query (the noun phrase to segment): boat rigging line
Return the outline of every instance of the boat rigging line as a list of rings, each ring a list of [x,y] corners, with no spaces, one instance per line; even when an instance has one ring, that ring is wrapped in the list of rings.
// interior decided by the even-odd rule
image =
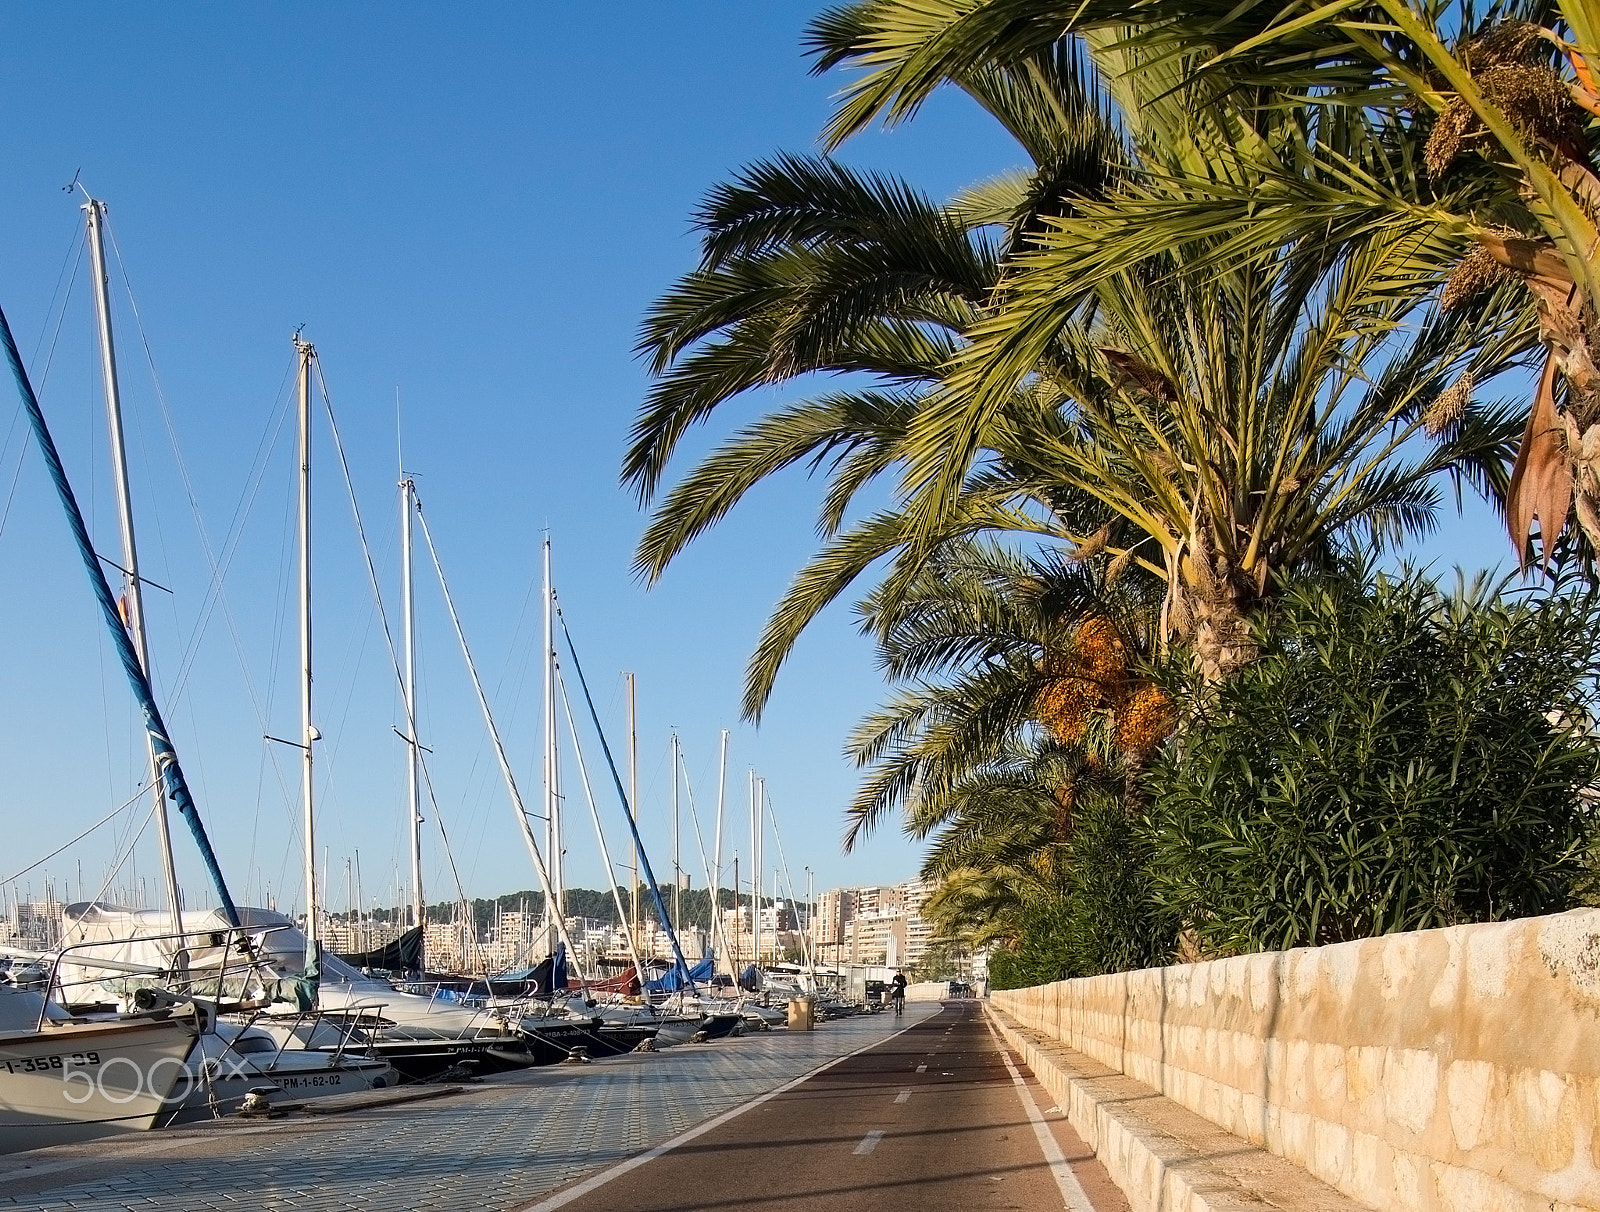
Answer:
[[[616,870],[612,862],[583,755],[565,681],[557,668],[554,680],[564,706],[581,780],[594,826],[614,904],[622,924],[627,945],[643,994],[647,981],[646,971],[640,960],[633,929],[629,921],[616,880]]]
[[[40,376],[39,391],[46,388],[77,273],[84,252],[83,231],[75,226],[73,240],[63,261],[61,272],[52,295],[50,309],[33,354],[33,361],[37,363],[46,337],[50,337],[50,344]],[[20,446],[3,508],[0,512],[0,534],[3,534],[26,460],[27,444],[25,440]],[[19,401],[0,451],[0,464],[8,463],[13,438],[24,415],[24,409]],[[55,313],[55,325],[52,333],[49,316]],[[59,313],[55,310],[58,296],[60,301]],[[63,280],[67,289],[62,293]]]
[[[695,799],[687,768],[683,767],[682,772],[683,783],[688,801],[689,813],[694,830],[702,865],[706,872],[706,880],[709,903],[709,914],[708,931],[714,951],[727,955],[725,933],[721,921],[721,908],[717,901],[718,890],[711,876],[711,864],[706,850]]]
[[[150,791],[150,787],[144,786],[105,817],[47,855],[10,876],[0,879],[0,886],[12,883],[48,862],[91,834],[112,821]]]
[[[562,611],[558,602],[556,612],[577,675],[604,755],[612,776],[642,866],[650,887],[660,920],[664,927],[682,978],[692,990],[697,990],[696,983],[683,955],[674,925],[664,903],[637,826],[636,820],[603,730]]]
[[[132,689],[142,711],[168,797],[190,829],[214,885],[229,925],[237,929],[241,921],[197,810],[155,698],[95,552],[88,531],[37,398],[19,354],[8,320],[0,309],[0,342],[31,421],[33,430],[69,524],[94,593]]]
[[[560,904],[554,892],[546,865],[532,831],[529,814],[524,804],[473,659],[419,498],[414,497],[420,529],[438,578],[445,605],[458,639],[460,649],[477,697],[485,724],[515,816],[521,830],[548,906]],[[559,913],[548,913],[561,941],[565,943],[570,961],[577,970],[586,997],[588,985],[577,951],[568,934],[563,916]]]
[[[785,881],[788,886],[791,903],[798,900],[793,880],[788,866],[775,811],[769,797],[766,798],[767,812],[771,818],[773,835],[776,842]],[[815,990],[817,978],[810,938],[809,926],[816,908],[808,899],[807,904],[807,930],[800,932],[807,964]]]
[[[113,862],[108,865],[106,877],[94,897],[85,903],[83,913],[73,920],[72,925],[78,927],[92,908],[104,896],[123,867],[132,856],[134,849],[142,838],[151,821],[155,819],[162,802],[158,798],[152,804],[138,830],[128,841],[120,857],[115,857]]]

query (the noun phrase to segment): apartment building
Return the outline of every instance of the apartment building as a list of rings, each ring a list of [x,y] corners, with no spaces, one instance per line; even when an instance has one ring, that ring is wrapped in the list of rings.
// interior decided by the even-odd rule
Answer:
[[[926,950],[934,928],[921,917],[921,909],[932,889],[928,882],[918,879],[895,885],[830,890],[818,896],[817,911],[812,924],[812,940],[819,962],[831,965],[910,967],[918,963]]]

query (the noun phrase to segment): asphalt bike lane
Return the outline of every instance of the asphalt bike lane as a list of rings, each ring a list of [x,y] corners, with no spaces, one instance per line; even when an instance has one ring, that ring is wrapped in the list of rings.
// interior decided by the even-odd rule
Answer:
[[[958,1001],[885,1040],[631,1160],[525,1205],[527,1212],[689,1212],[693,1210],[873,1210],[1066,1209],[1070,1212],[1124,1212],[1126,1202],[1039,1087],[990,1031],[978,1002]]]

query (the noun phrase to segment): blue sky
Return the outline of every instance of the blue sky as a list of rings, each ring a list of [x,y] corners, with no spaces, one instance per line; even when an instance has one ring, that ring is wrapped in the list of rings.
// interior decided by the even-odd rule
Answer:
[[[816,489],[799,474],[765,488],[646,592],[629,571],[643,515],[617,484],[617,463],[648,378],[631,351],[643,310],[696,256],[687,216],[713,182],[775,150],[810,151],[840,80],[809,77],[799,40],[814,3],[697,3],[426,8],[409,4],[313,6],[10,7],[0,12],[0,292],[102,549],[116,550],[85,270],[73,267],[81,215],[61,187],[75,175],[109,204],[121,259],[112,269],[145,573],[175,592],[149,594],[157,682],[206,821],[239,900],[299,901],[297,777],[290,750],[272,754],[260,735],[299,727],[290,569],[291,427],[282,425],[296,326],[318,346],[391,608],[396,566],[396,397],[406,452],[527,797],[538,789],[537,610],[529,605],[542,527],[554,533],[558,587],[614,745],[621,749],[622,670],[638,674],[641,802],[658,874],[666,867],[667,730],[679,729],[702,808],[712,802],[718,729],[733,729],[728,794],[742,832],[744,772],[753,765],[767,780],[795,881],[811,866],[819,887],[906,879],[918,865],[915,848],[888,828],[850,857],[838,845],[855,774],[839,754],[844,734],[883,694],[868,645],[836,609],[802,643],[759,731],[737,721],[742,669],[766,613],[812,548]],[[0,706],[1,878],[57,847],[134,793],[142,771],[141,737],[35,454],[28,454],[0,529],[0,626],[10,642]],[[404,865],[400,713],[326,430],[316,466],[320,839],[330,849],[330,902],[344,904],[344,860],[360,849],[366,900],[392,903],[394,871]],[[422,581],[422,732],[458,870],[469,894],[486,895],[534,885],[434,585]],[[843,158],[904,174],[938,197],[1016,160],[1010,143],[970,105],[940,99],[909,127],[857,139]],[[19,883],[39,894],[48,877],[91,896],[143,812],[133,810]],[[228,610],[206,609],[210,577],[167,426],[170,419],[204,527],[217,550],[241,517],[225,580]],[[1443,565],[1501,560],[1504,540],[1480,515],[1424,552]],[[573,781],[570,882],[596,885],[601,869]],[[0,401],[0,493],[9,492],[24,433]],[[425,874],[432,900],[454,895],[431,808]],[[156,875],[148,832],[112,887]],[[696,450],[760,407],[754,399],[690,445]],[[180,838],[180,872],[198,896],[199,864]]]

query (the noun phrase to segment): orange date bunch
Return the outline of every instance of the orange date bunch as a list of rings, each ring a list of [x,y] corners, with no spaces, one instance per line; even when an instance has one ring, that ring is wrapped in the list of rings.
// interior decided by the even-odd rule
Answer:
[[[1044,682],[1035,698],[1035,714],[1040,723],[1062,744],[1082,743],[1095,713],[1109,714],[1113,744],[1120,753],[1136,760],[1150,754],[1170,733],[1176,720],[1171,700],[1159,687],[1131,672],[1127,647],[1113,625],[1103,618],[1089,618],[1075,628],[1071,645],[1064,651],[1048,652],[1043,661]]]

